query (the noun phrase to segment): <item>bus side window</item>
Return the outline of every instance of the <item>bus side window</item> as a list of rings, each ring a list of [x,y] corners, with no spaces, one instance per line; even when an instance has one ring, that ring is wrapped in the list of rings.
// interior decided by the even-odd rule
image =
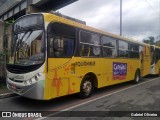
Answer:
[[[80,56],[95,57],[99,57],[101,54],[101,49],[100,40],[100,36],[97,34],[92,33],[84,31],[81,31],[80,34]]]
[[[119,41],[119,57],[125,58],[129,58],[130,56],[129,47],[128,46],[128,42],[120,40]]]
[[[64,55],[67,57],[69,57],[73,55],[74,51],[74,40],[70,38],[64,38]]]
[[[106,57],[112,57],[112,49],[107,47],[104,47],[103,45],[103,56]]]
[[[64,41],[63,37],[61,37],[57,36],[54,40],[53,45],[53,50],[55,57],[59,57],[63,56],[64,46]]]
[[[67,57],[65,58],[72,57],[74,54],[75,48],[76,32],[75,28],[71,26],[64,24],[56,22],[52,22],[54,23],[50,23],[48,27],[48,37],[49,35],[48,43],[49,47],[48,51],[49,53],[49,57],[64,58]]]
[[[130,58],[134,58],[138,59],[138,58],[142,57],[141,53],[139,49],[141,49],[139,45],[134,43],[129,43],[129,48],[130,54]]]
[[[53,36],[49,38],[50,42],[49,40],[49,56],[52,57],[57,57],[61,55],[59,54],[62,54],[63,47],[62,43],[63,45],[63,41],[61,40],[59,36]]]
[[[50,57],[71,57],[73,55],[74,49],[74,41],[73,39],[59,36],[55,36],[52,38],[50,38],[50,50],[49,48],[50,52],[49,50]]]
[[[117,47],[117,40],[113,38],[104,36],[102,38],[102,42],[103,48],[102,46],[103,50],[103,56],[106,57],[117,57],[118,56]]]
[[[81,48],[80,52],[80,56],[90,56],[90,46],[89,45],[81,44],[81,45],[80,49]]]

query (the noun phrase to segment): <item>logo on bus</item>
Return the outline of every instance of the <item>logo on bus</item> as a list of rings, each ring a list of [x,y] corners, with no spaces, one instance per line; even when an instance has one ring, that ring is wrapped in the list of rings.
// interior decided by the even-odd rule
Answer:
[[[95,66],[95,61],[83,61],[79,62],[77,62],[76,61],[75,66]]]
[[[113,79],[116,80],[117,79],[122,80],[126,78],[127,72],[127,63],[125,63],[113,62]]]

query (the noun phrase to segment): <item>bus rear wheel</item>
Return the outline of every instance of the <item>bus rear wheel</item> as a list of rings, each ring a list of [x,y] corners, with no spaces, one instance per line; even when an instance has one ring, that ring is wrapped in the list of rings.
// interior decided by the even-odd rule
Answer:
[[[87,98],[91,96],[93,92],[94,88],[93,83],[90,78],[91,77],[86,76],[82,81],[80,88],[80,90],[79,97],[82,98]]]
[[[140,79],[140,73],[138,69],[135,74],[134,81],[132,81],[136,84],[139,83]]]

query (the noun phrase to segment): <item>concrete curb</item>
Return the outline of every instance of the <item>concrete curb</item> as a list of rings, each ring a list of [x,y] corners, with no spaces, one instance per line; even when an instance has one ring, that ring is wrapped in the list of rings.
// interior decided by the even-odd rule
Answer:
[[[8,93],[0,94],[0,99],[2,99],[12,97],[17,96],[17,94],[12,92],[10,93]]]

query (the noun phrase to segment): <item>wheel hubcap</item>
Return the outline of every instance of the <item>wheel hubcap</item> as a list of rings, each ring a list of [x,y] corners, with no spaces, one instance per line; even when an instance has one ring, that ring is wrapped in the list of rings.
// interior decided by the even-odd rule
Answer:
[[[86,81],[87,82],[84,82],[83,86],[83,90],[87,96],[88,95],[90,94],[92,89],[92,85],[90,81]]]
[[[137,75],[136,80],[137,83],[139,80],[139,75]]]

